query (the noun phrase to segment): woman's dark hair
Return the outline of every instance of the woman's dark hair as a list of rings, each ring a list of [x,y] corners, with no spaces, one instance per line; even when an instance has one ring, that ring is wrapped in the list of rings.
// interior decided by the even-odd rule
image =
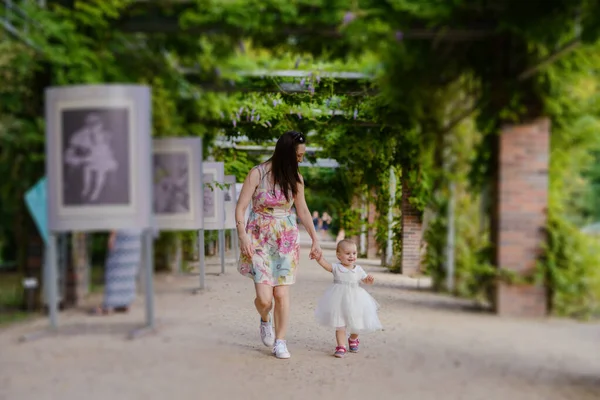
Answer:
[[[288,131],[279,138],[276,144],[274,154],[270,159],[271,165],[271,169],[273,176],[274,184],[279,186],[279,187],[289,202],[291,194],[294,198],[297,193],[297,185],[300,181],[299,169],[296,152],[298,145],[307,143],[305,137],[302,133],[294,131]]]

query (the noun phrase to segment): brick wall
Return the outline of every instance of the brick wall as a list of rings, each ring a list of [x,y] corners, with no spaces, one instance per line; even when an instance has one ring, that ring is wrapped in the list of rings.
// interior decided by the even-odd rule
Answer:
[[[402,184],[401,228],[402,237],[401,273],[410,276],[418,275],[421,270],[421,251],[422,229],[421,213],[417,210],[409,203],[410,191],[407,182],[403,179]]]
[[[548,119],[541,119],[532,123],[504,128],[498,138],[497,173],[493,224],[497,267],[506,269],[524,274],[531,273],[534,269],[545,239],[546,211],[548,200],[550,123]],[[515,285],[499,284],[496,289],[495,304],[496,312],[501,315],[518,316],[543,316],[547,314],[547,300],[545,288],[525,285]]]
[[[355,195],[352,200],[352,209],[359,210],[361,209],[362,205],[362,201],[360,197],[361,196]],[[356,244],[360,252],[360,236],[358,235],[352,235],[346,237],[351,240]]]

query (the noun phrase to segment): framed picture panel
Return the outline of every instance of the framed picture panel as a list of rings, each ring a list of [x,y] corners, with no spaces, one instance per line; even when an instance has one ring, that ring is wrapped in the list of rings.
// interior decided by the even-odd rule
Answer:
[[[152,227],[151,180],[151,96],[149,87],[133,85],[82,85],[48,88],[45,93],[46,131],[46,161],[48,204],[48,229],[53,232],[76,231],[103,231],[115,229],[144,229]]]
[[[232,175],[226,175],[224,180],[226,185],[228,185],[227,189],[224,193],[225,222],[224,229],[236,229],[235,220],[235,210],[237,202],[236,187],[236,177]]]
[[[204,186],[203,195],[203,204],[204,230],[220,230],[224,229],[225,218],[224,197],[224,191],[220,188],[224,183],[224,163],[220,162],[203,162],[203,182]]]
[[[203,229],[202,150],[202,138],[166,138],[153,140],[153,202],[154,220],[159,230],[194,230]]]

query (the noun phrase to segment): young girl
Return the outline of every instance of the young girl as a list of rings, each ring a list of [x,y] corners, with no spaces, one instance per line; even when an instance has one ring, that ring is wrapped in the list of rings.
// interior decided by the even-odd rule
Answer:
[[[354,242],[344,239],[337,244],[336,256],[341,263],[330,263],[321,256],[317,261],[324,269],[333,274],[333,285],[329,287],[318,303],[315,314],[318,323],[336,329],[337,346],[335,350],[334,356],[340,358],[344,357],[347,351],[345,343],[347,337],[346,333],[347,329],[350,333],[348,340],[350,352],[358,352],[359,348],[358,333],[380,330],[382,326],[377,315],[378,304],[359,283],[371,284],[375,281],[373,276],[366,273],[361,267],[354,264],[357,258],[357,247]]]
[[[91,139],[90,153],[86,160],[83,170],[84,188],[83,186],[82,197],[88,197],[88,200],[95,201],[98,199],[104,187],[108,173],[115,172],[118,168],[118,164],[114,157],[113,151],[109,143],[109,134],[105,131],[100,123],[93,127],[91,131]],[[92,192],[90,192],[94,172],[96,175],[95,185]]]

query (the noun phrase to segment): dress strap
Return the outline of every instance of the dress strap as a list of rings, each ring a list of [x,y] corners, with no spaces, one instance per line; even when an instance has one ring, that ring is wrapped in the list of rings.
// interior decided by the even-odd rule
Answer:
[[[259,173],[259,180],[258,187],[262,188],[264,186],[263,181],[264,181],[265,173],[263,164],[260,164],[253,167],[252,170],[257,170]]]
[[[272,188],[272,184],[266,179],[269,175],[268,171],[267,170],[267,164],[263,163],[256,166],[256,167],[259,171],[260,176],[260,180],[259,187],[263,188],[264,189],[268,189]]]
[[[262,181],[264,177],[264,171],[262,165],[263,164],[260,164],[255,166],[251,169],[255,169],[258,170],[260,179],[260,181]]]

